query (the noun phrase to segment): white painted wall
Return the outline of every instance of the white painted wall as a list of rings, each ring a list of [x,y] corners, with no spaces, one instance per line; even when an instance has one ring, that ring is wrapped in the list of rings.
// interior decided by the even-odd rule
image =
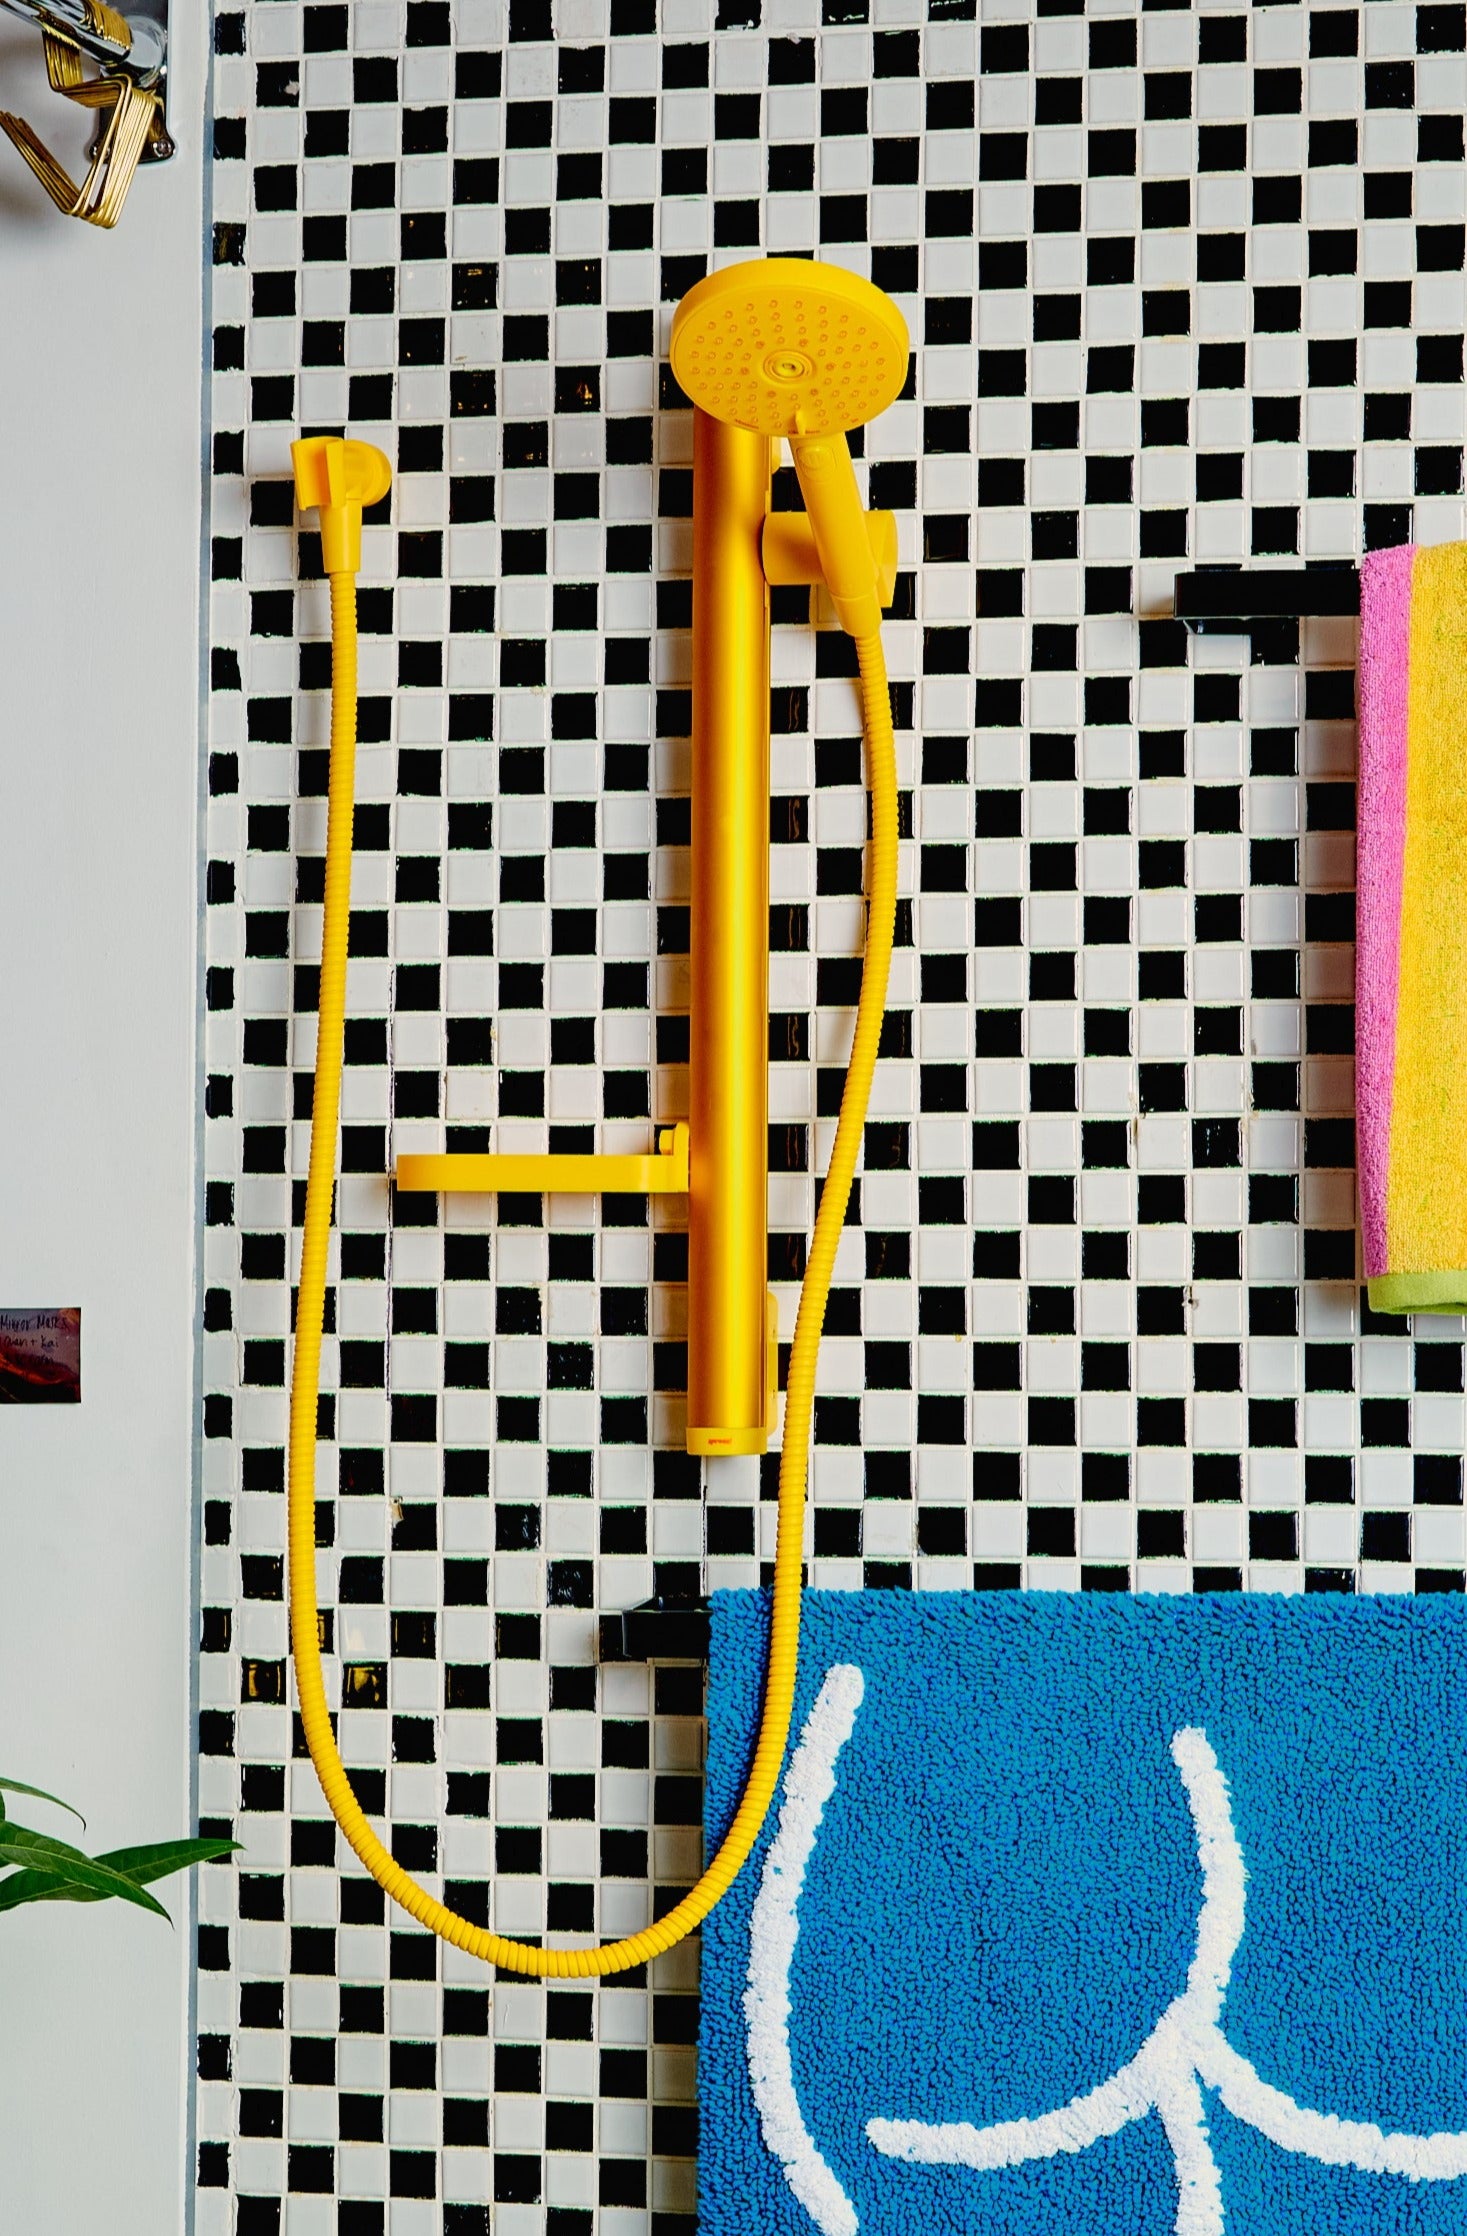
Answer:
[[[61,219],[8,144],[0,144],[0,1304],[81,1304],[84,1400],[80,1408],[0,1409],[0,1771],[62,1791],[85,1809],[96,1848],[183,1831],[189,1825],[194,1305],[201,333],[205,55],[198,11],[178,8],[171,105],[179,156],[140,178],[115,233]],[[166,2236],[185,2227],[192,1934],[187,1880],[160,1888],[176,1927],[118,1905],[35,1907],[0,1918],[0,2227],[34,2236]],[[46,89],[34,32],[0,19],[0,105],[19,111],[77,172],[88,120]]]

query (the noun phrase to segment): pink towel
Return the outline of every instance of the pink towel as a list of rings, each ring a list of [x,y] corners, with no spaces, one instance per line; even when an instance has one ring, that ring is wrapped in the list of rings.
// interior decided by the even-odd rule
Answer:
[[[1357,904],[1357,1147],[1365,1266],[1372,1306],[1381,1311],[1467,1312],[1467,543],[1427,548],[1409,546],[1370,554],[1363,560],[1361,586]]]

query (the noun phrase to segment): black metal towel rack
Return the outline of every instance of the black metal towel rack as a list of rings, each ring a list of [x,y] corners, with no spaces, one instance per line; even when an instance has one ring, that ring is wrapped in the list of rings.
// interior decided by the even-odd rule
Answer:
[[[1359,614],[1359,570],[1351,564],[1328,563],[1296,569],[1199,569],[1176,576],[1173,615],[1196,635],[1248,635],[1258,651],[1260,642],[1304,618],[1352,616]]]

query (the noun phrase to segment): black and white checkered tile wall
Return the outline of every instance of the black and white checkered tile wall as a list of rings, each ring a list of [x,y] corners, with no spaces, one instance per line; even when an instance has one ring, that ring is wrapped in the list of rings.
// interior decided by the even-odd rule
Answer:
[[[813,253],[869,274],[902,304],[915,340],[909,393],[857,442],[871,502],[897,510],[904,568],[889,629],[903,792],[903,893],[890,1018],[822,1364],[810,1576],[829,1586],[1354,1590],[1462,1588],[1463,1327],[1373,1320],[1356,1285],[1352,1105],[1353,624],[1188,644],[1169,611],[1178,566],[1355,559],[1362,547],[1463,533],[1464,6],[1106,6],[1037,0],[715,1],[501,0],[221,0],[216,22],[202,1810],[244,1841],[238,1869],[203,1874],[196,2217],[201,2236],[682,2236],[693,2228],[695,1957],[595,1990],[500,1981],[392,1918],[334,1835],[290,1711],[283,1581],[285,1390],[314,1049],[330,662],[318,546],[294,530],[286,445],[295,431],[352,429],[389,449],[398,478],[365,542],[361,753],[343,1147],[318,1491],[323,1606],[345,1757],[399,1856],[467,1912],[519,1935],[621,1934],[696,1872],[700,1672],[599,1664],[597,1614],[662,1592],[757,1580],[772,1548],[773,1464],[727,1462],[705,1483],[681,1451],[685,1245],[673,1205],[390,1198],[391,1154],[408,1147],[637,1147],[686,1107],[691,425],[663,358],[673,303],[714,261]],[[788,1336],[817,1175],[828,1154],[858,975],[865,798],[847,647],[776,594],[770,1262]]]

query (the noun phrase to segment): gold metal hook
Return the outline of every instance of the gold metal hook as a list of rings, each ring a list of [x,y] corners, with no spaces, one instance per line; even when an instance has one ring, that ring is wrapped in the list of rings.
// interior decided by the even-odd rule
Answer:
[[[131,24],[104,0],[76,0],[65,11],[42,0],[5,0],[5,4],[39,21],[48,80],[53,89],[79,105],[102,112],[89,153],[89,169],[78,186],[24,120],[12,113],[0,110],[0,126],[62,213],[106,229],[116,225],[137,168],[145,156],[159,159],[174,152],[164,121],[161,36],[150,22],[140,43]],[[84,75],[84,56],[99,60],[102,75]]]

